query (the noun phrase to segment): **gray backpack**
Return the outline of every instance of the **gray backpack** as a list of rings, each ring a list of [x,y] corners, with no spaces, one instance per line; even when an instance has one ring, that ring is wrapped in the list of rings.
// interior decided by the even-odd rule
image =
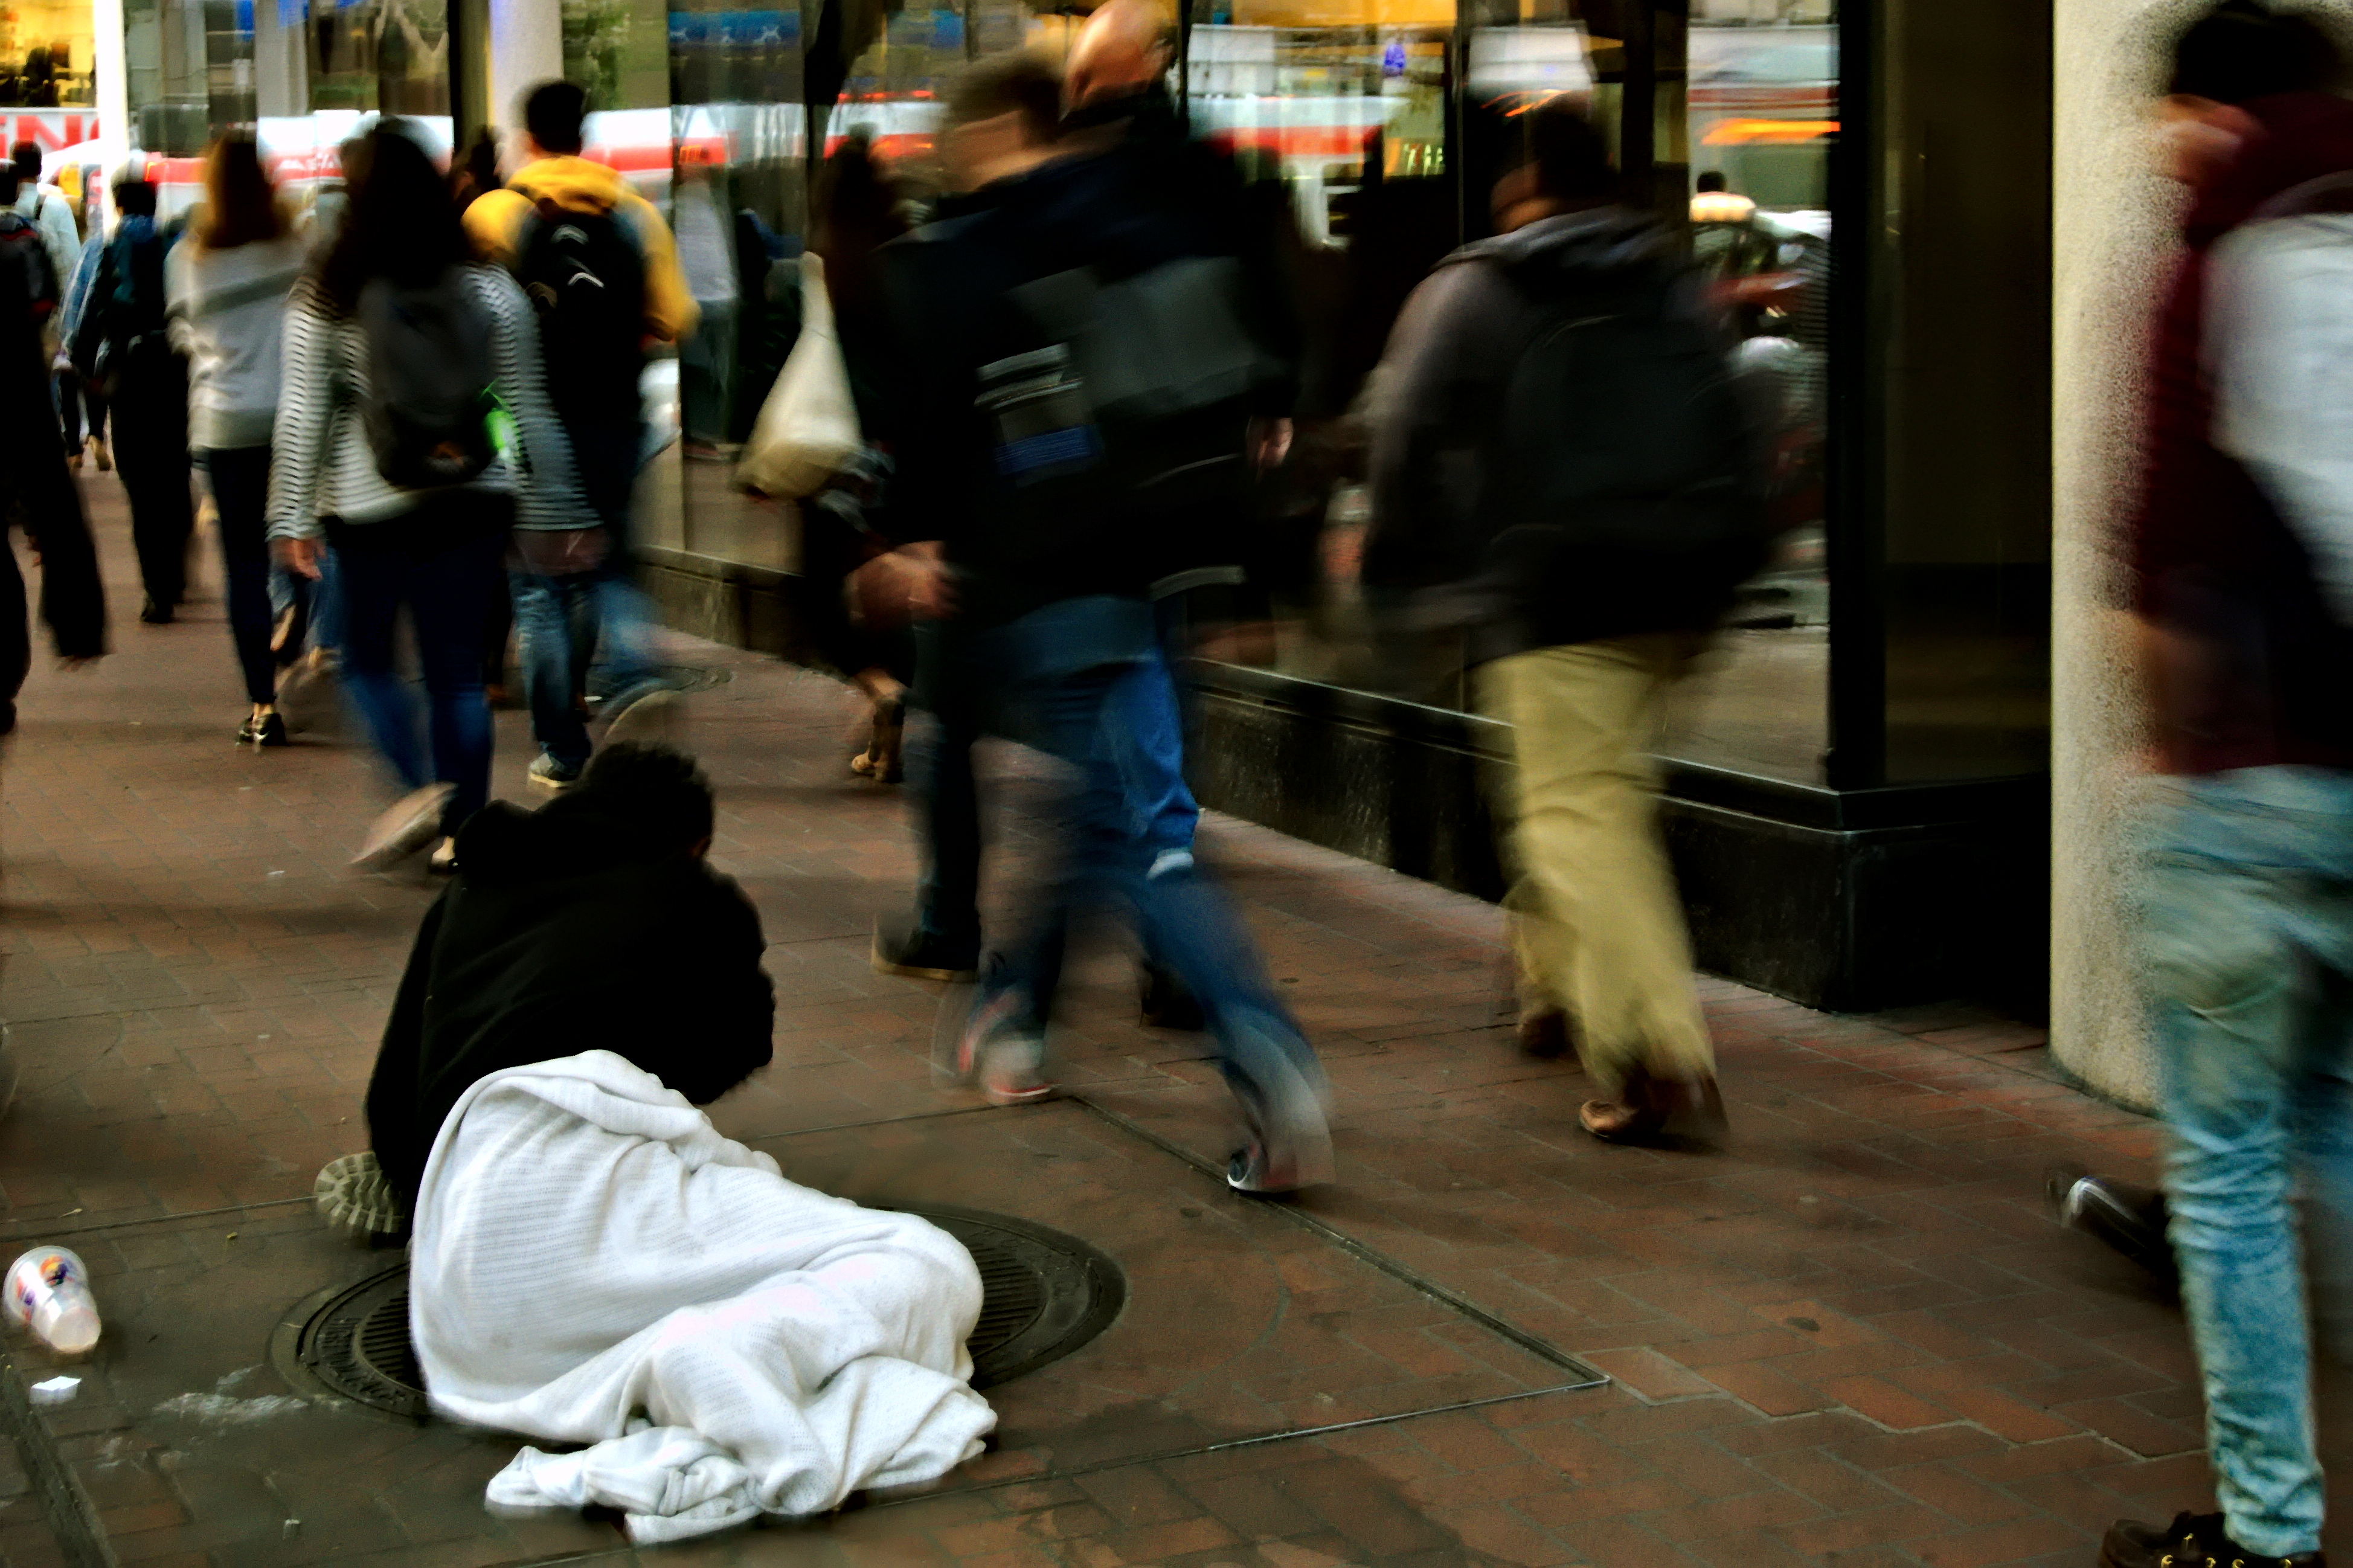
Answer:
[[[475,298],[463,268],[452,267],[428,287],[409,287],[381,277],[368,281],[360,293],[356,314],[368,347],[369,388],[361,411],[379,472],[387,482],[405,489],[427,489],[462,483],[479,475],[497,454],[488,422],[495,405],[489,321]]]

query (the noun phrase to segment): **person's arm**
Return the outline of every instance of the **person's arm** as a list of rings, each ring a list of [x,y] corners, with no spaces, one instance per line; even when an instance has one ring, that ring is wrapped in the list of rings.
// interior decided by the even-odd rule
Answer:
[[[197,341],[190,312],[198,283],[195,274],[194,252],[189,247],[174,247],[165,260],[166,338],[174,351],[185,356],[193,354]]]
[[[1371,519],[1363,554],[1363,580],[1369,585],[1406,588],[1431,586],[1440,576],[1461,498],[1440,493],[1449,468],[1440,460],[1443,450],[1459,439],[1457,404],[1461,400],[1465,328],[1486,280],[1478,263],[1443,267],[1415,290],[1400,314],[1369,387]]]
[[[712,874],[706,919],[694,922],[690,950],[700,958],[683,982],[681,994],[691,997],[696,1023],[692,1054],[667,1058],[657,1073],[669,1086],[697,1105],[710,1104],[770,1062],[773,1056],[774,987],[762,964],[766,943],[757,912],[732,879]]]
[[[69,281],[74,270],[80,243],[79,232],[68,201],[58,193],[43,190],[38,196],[38,220],[44,241],[62,288]]]
[[[678,256],[675,238],[651,205],[634,196],[628,198],[627,216],[639,240],[645,262],[644,284],[647,334],[660,341],[677,342],[694,330],[700,311],[688,287]]]
[[[288,561],[304,576],[315,577],[316,541],[322,532],[317,514],[318,493],[330,456],[336,393],[333,362],[337,348],[338,325],[329,313],[317,279],[306,278],[295,288],[284,323],[281,347],[280,395],[273,430],[267,522],[269,538],[289,541]]]
[[[492,366],[497,389],[513,420],[520,471],[516,472],[516,527],[528,531],[595,527],[597,519],[586,504],[567,438],[547,397],[535,312],[515,280],[503,270],[487,269],[476,273],[485,283],[491,323]]]

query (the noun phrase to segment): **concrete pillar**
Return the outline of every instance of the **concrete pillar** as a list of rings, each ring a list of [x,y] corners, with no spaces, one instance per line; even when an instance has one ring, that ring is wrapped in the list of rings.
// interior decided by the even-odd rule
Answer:
[[[2102,1092],[2136,1106],[2154,1103],[2153,1067],[2132,980],[2126,903],[2137,859],[2134,838],[2144,714],[2126,653],[2116,541],[2133,492],[2152,302],[2167,267],[2180,195],[2158,171],[2148,108],[2162,84],[2161,44],[2204,0],[2055,0],[2054,147],[2052,843],[2052,1048],[2060,1062]],[[2353,0],[2331,0],[2332,8],[2353,17]]]
[[[253,7],[256,113],[265,119],[308,115],[311,111],[308,79],[309,39],[301,0],[256,0]]]
[[[491,122],[504,128],[515,125],[522,95],[540,82],[563,77],[564,66],[560,0],[490,0],[490,49],[487,109]]]
[[[92,0],[92,68],[95,103],[102,135],[115,146],[126,147],[131,143],[132,128],[130,123],[128,71],[125,44],[125,19],[121,0]]]

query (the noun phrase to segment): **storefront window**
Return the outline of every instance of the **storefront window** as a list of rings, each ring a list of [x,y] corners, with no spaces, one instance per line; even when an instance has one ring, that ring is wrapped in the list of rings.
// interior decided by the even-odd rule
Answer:
[[[7,0],[0,5],[0,109],[48,109],[93,105],[95,99],[91,70],[93,49],[92,7],[88,0]]]

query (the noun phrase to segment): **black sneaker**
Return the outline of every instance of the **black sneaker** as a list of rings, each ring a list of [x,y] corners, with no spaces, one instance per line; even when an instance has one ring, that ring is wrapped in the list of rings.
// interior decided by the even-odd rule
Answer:
[[[273,712],[258,717],[248,717],[239,730],[237,738],[239,743],[261,747],[285,747],[290,743],[285,720],[278,714]]]
[[[2284,1557],[2259,1555],[2237,1545],[2227,1536],[2221,1513],[2193,1515],[2184,1510],[2163,1527],[2128,1520],[2117,1520],[2104,1537],[2098,1568],[2326,1568],[2325,1555],[2318,1551]]]
[[[917,922],[877,920],[871,951],[872,967],[879,973],[948,981],[970,981],[976,978],[979,961],[978,937],[963,939],[950,938]]]
[[[1202,1032],[1207,1026],[1201,1004],[1177,974],[1146,959],[1140,965],[1141,1020],[1144,1026],[1180,1032]]]

